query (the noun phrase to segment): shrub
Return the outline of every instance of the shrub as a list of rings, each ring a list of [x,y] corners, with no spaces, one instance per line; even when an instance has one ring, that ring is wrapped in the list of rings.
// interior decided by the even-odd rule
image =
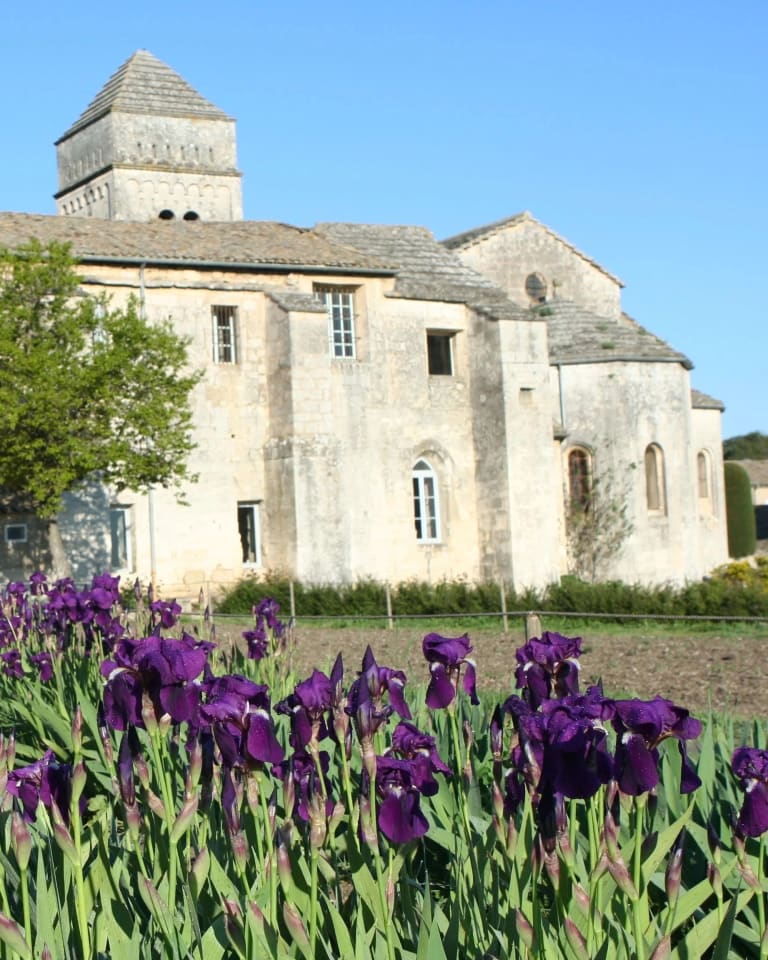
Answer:
[[[756,546],[756,529],[754,509],[752,504],[751,489],[749,478],[744,468],[735,463],[725,462],[724,467],[726,508],[729,552],[732,557],[737,558],[754,554]]]
[[[640,585],[615,581],[591,583],[569,574],[542,592],[531,589],[517,593],[509,587],[506,591],[507,611],[548,611],[575,614],[615,615],[617,621],[628,615],[646,616],[768,617],[768,558],[759,558],[754,565],[744,562],[731,563],[715,570],[711,578],[681,587]],[[444,580],[433,584],[409,579],[390,588],[394,616],[421,616],[499,614],[501,607],[499,585],[494,582],[471,583],[464,580]],[[304,617],[384,617],[387,611],[385,585],[370,578],[348,584],[293,584],[297,615]],[[220,598],[217,608],[219,613],[248,615],[265,594],[273,597],[280,603],[284,616],[290,612],[290,586],[287,578],[268,574],[265,578],[245,578]]]

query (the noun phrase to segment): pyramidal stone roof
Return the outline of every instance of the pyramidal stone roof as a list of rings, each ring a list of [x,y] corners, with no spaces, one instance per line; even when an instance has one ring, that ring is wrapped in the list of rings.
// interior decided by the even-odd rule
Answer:
[[[114,73],[78,119],[56,142],[60,143],[111,111],[117,111],[165,116],[200,117],[230,121],[232,118],[203,97],[175,71],[146,50],[138,50]]]

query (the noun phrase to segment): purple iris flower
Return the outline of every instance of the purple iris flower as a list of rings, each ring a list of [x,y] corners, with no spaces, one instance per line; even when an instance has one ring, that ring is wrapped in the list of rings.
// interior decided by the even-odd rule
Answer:
[[[473,649],[467,634],[454,638],[444,637],[436,633],[430,633],[423,638],[423,653],[429,664],[430,680],[426,696],[426,704],[433,709],[447,708],[455,699],[461,674],[464,666],[463,686],[473,705],[479,703],[476,691],[476,672],[474,660],[468,659],[468,655]]]
[[[391,753],[398,758],[411,761],[414,784],[423,795],[434,795],[438,789],[438,785],[432,774],[441,773],[450,778],[452,770],[442,761],[437,751],[434,737],[422,732],[410,722],[400,721],[392,734]]]
[[[541,638],[532,638],[516,651],[517,666],[516,673],[517,687],[523,689],[525,698],[535,710],[542,702],[553,697],[557,698],[578,693],[579,657],[581,653],[582,638],[568,638],[554,632],[547,631],[542,634]]]
[[[418,775],[414,776],[414,761],[402,760],[391,757],[377,757],[376,788],[380,800],[378,808],[378,825],[384,835],[393,843],[406,843],[425,834],[429,828],[429,823],[421,810],[419,801],[421,793],[416,782]]]
[[[193,720],[200,700],[200,689],[193,681],[202,673],[207,661],[207,653],[189,636],[178,640],[154,635],[140,640],[123,638],[117,643],[111,660],[105,660],[101,666],[101,674],[107,678],[104,694],[104,709],[107,720],[114,729],[123,730],[130,724],[140,727],[144,725],[142,717],[143,696],[147,696],[151,701],[158,719],[165,714],[169,714],[174,724]]]
[[[552,832],[552,813],[561,803],[563,797],[585,799],[594,795],[601,785],[609,784],[614,775],[614,761],[608,749],[607,732],[603,723],[612,715],[610,702],[605,701],[599,688],[591,687],[585,695],[545,701],[540,710],[533,710],[528,702],[516,696],[509,697],[503,708],[512,715],[517,735],[512,752],[512,769],[506,776],[505,810],[509,814],[515,811],[523,796],[523,784],[529,790],[543,834]]]
[[[200,707],[200,718],[210,725],[225,767],[254,769],[265,763],[279,763],[283,758],[283,750],[276,738],[273,720],[270,711],[270,699],[266,685],[257,684],[240,675],[228,675],[205,682],[206,700]]]
[[[600,787],[611,780],[614,772],[613,759],[609,751],[604,721],[611,712],[597,687],[591,687],[584,696],[571,696],[558,700],[545,701],[541,708],[545,719],[546,743],[543,777],[549,791],[571,798],[585,799],[594,795]]]
[[[37,654],[31,654],[29,657],[30,662],[34,664],[39,668],[40,674],[40,679],[42,683],[47,683],[53,676],[52,656],[49,652],[44,651]]]
[[[325,715],[332,710],[335,693],[335,687],[330,678],[316,668],[310,677],[296,685],[294,692],[276,705],[276,712],[290,716],[291,728],[290,743],[297,751],[309,747],[311,753],[316,751],[318,742],[329,735],[329,730]]]
[[[736,831],[740,836],[759,837],[768,830],[768,750],[748,747],[740,747],[735,750],[732,757],[732,770],[744,792],[744,798],[736,824]]]
[[[153,628],[156,629],[160,628],[169,629],[175,626],[182,612],[181,605],[174,600],[166,601],[158,599],[150,604],[151,617]]]
[[[55,759],[55,753],[49,749],[41,759],[30,765],[13,770],[8,774],[7,791],[19,799],[22,805],[24,818],[29,822],[34,821],[39,801],[49,808],[55,803],[65,821],[68,822],[71,791],[72,768],[67,764],[59,764]]]
[[[258,661],[264,658],[268,652],[268,645],[266,631],[262,625],[254,629],[241,632],[242,636],[247,644],[247,658]]]
[[[30,592],[35,596],[39,596],[46,592],[47,586],[47,577],[42,571],[38,570],[29,577],[30,587]]]
[[[353,686],[362,684],[367,687],[371,697],[377,705],[381,704],[383,695],[386,691],[392,709],[404,719],[411,719],[411,714],[404,697],[404,688],[407,678],[403,671],[381,666],[376,662],[375,657],[369,644],[366,649],[362,663],[362,670]]]
[[[285,625],[278,617],[281,608],[279,602],[271,597],[265,597],[252,609],[257,621],[262,620],[266,626],[278,637],[282,636],[285,630]]]
[[[20,651],[17,649],[10,649],[0,654],[0,663],[2,663],[2,672],[7,676],[16,679],[24,679],[24,674]]]
[[[625,794],[638,795],[653,789],[661,779],[658,770],[658,745],[667,738],[677,739],[682,761],[681,792],[686,795],[702,784],[687,756],[685,741],[698,737],[702,728],[700,721],[691,717],[689,711],[663,698],[657,696],[653,701],[644,701],[636,699],[611,701],[612,722],[618,736],[615,759],[616,769],[615,774],[620,790]]]

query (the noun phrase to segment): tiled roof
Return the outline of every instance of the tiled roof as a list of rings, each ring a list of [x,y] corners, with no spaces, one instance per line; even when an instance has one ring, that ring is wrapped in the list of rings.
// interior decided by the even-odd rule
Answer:
[[[314,228],[332,239],[359,250],[382,261],[397,264],[397,280],[393,296],[409,299],[465,303],[479,312],[501,319],[529,319],[528,312],[512,302],[500,288],[465,264],[459,257],[444,248],[427,228],[412,226],[395,226],[340,223],[320,223]]]
[[[479,240],[512,226],[527,222],[535,224],[561,243],[582,259],[589,263],[622,287],[624,283],[617,277],[550,228],[536,219],[529,212],[525,211],[514,215],[455,235],[440,241],[449,249],[457,249],[466,247]]]
[[[214,119],[231,120],[229,116],[203,97],[175,71],[146,50],[139,50],[132,55],[111,77],[78,119],[59,139],[59,143],[100,117],[112,110],[161,116],[203,117]]]
[[[723,402],[704,393],[695,389],[691,389],[691,404],[694,409],[714,409],[724,411],[725,409]]]
[[[554,300],[548,301],[537,308],[537,312],[547,318],[550,359],[553,363],[571,364],[584,363],[598,363],[614,361],[643,361],[678,362],[688,369],[692,368],[692,363],[685,355],[676,351],[664,341],[649,332],[625,314],[619,319],[599,316],[570,301]]]
[[[75,256],[83,262],[100,262],[122,259],[137,263],[219,266],[224,267],[236,265],[244,267],[275,266],[318,268],[343,272],[347,269],[375,274],[393,274],[393,267],[368,253],[361,252],[314,230],[295,227],[279,223],[258,221],[214,222],[174,220],[168,221],[157,220],[146,223],[74,217],[0,213],[0,245],[15,248],[34,238],[45,244],[54,241],[69,243]]]
[[[768,460],[743,460],[725,461],[735,463],[744,468],[748,475],[752,486],[768,486]]]

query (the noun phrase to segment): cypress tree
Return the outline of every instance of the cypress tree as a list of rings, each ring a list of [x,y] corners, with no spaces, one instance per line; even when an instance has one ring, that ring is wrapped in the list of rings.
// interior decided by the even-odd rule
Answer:
[[[752,502],[750,481],[746,470],[736,463],[724,462],[726,510],[729,554],[733,559],[754,554],[756,547],[756,529],[755,514]]]

